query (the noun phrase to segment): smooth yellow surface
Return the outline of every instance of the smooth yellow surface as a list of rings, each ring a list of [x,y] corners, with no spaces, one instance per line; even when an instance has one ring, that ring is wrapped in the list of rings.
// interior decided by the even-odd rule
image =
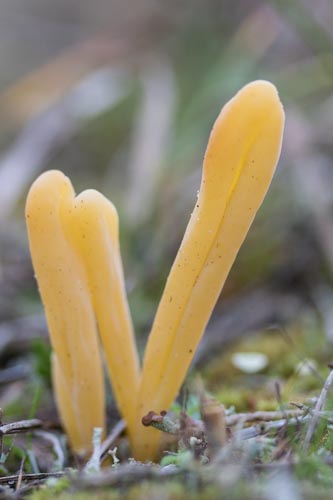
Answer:
[[[126,296],[118,236],[118,217],[115,207],[101,194],[94,190],[88,190],[83,192],[74,199],[73,204],[64,215],[68,237],[82,257],[88,274],[94,308],[97,318],[108,369],[116,401],[120,412],[126,421],[129,434],[131,439],[134,424],[137,396],[139,384],[139,366],[132,324]]]
[[[69,390],[70,386],[66,380],[64,375],[60,367],[59,362],[54,352],[53,351],[51,357],[52,379],[55,399],[57,407],[59,410],[67,434],[70,438],[74,450],[75,449],[80,450],[82,441],[79,418],[76,414],[76,411],[72,402]]]
[[[225,105],[216,121],[210,137],[204,161],[203,174],[198,198],[178,253],[168,278],[158,309],[145,352],[141,385],[139,393],[137,422],[150,410],[159,411],[168,409],[181,387],[197,347],[234,260],[269,187],[280,153],[284,123],[284,113],[275,87],[270,82],[256,81],[245,86]],[[147,429],[138,424],[134,446],[134,456],[139,459],[149,459],[155,455],[159,444],[159,433],[153,429]]]
[[[53,372],[55,377],[60,376],[54,383],[59,412],[73,448],[76,452],[85,454],[91,451],[93,427],[101,427],[105,429],[105,409],[103,372],[96,325],[90,294],[87,275],[80,257],[66,238],[61,213],[73,204],[74,194],[70,181],[60,171],[50,171],[41,175],[34,183],[29,192],[26,205],[26,217],[31,255],[40,293],[44,305],[52,346],[54,351]],[[67,408],[70,403],[73,409]]]

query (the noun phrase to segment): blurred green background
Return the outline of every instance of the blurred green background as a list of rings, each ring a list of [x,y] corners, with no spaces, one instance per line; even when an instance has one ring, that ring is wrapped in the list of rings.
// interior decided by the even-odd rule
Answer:
[[[216,391],[228,378],[240,381],[237,390],[220,396],[230,404],[239,396],[246,370],[230,364],[232,350],[265,352],[268,362],[257,377],[246,381],[262,387],[271,380],[294,381],[302,397],[320,381],[331,355],[333,338],[333,170],[333,5],[331,0],[279,0],[275,1],[239,0],[147,1],[71,0],[2,0],[0,7],[0,303],[0,395],[3,407],[19,399],[36,375],[48,378],[47,336],[30,261],[24,222],[24,201],[31,182],[43,171],[58,167],[70,177],[77,192],[88,187],[99,189],[116,204],[120,215],[121,242],[128,293],[139,345],[142,352],[164,283],[188,221],[199,188],[202,161],[211,127],[223,104],[248,81],[268,78],[276,85],[285,108],[287,120],[282,156],[272,187],[240,253],[194,362],[206,377],[208,386]],[[298,369],[310,359],[316,375],[309,371],[306,385]]]

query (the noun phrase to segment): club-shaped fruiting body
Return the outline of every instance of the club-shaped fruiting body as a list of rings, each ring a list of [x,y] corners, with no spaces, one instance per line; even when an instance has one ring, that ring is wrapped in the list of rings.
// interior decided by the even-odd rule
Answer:
[[[93,190],[85,191],[76,198],[69,179],[59,171],[49,171],[40,176],[31,187],[27,200],[26,215],[31,253],[36,276],[45,309],[53,350],[52,361],[53,384],[60,415],[74,450],[79,453],[85,453],[91,449],[93,427],[104,427],[104,389],[102,365],[96,320],[98,324],[108,369],[119,410],[127,422],[130,433],[133,426],[139,380],[139,366],[125,290],[118,238],[118,215],[113,205],[99,193]]]
[[[118,223],[118,216],[115,208],[112,203],[96,190],[86,190],[76,197],[65,218],[66,234],[82,259],[87,272],[94,310],[96,315],[108,370],[118,408],[127,423],[128,432],[131,440],[134,425],[136,408],[136,400],[139,384],[139,362],[136,349],[133,328],[127,301],[119,246]]]
[[[74,194],[70,181],[61,172],[49,171],[39,177],[32,186],[29,192],[26,205],[26,216],[30,249],[33,265],[45,311],[53,351],[52,368],[56,400],[62,421],[72,446],[76,453],[87,454],[91,449],[93,427],[105,427],[105,401],[103,372],[94,312],[92,306],[87,274],[81,259],[66,237],[63,224],[63,213],[72,203]]]
[[[280,155],[284,124],[284,113],[275,86],[266,81],[255,81],[242,88],[223,108],[211,132],[205,156],[200,191],[182,242],[166,283],[149,338],[140,375],[132,326],[126,298],[118,239],[118,217],[112,204],[96,191],[88,190],[75,198],[70,182],[61,172],[51,171],[41,175],[33,185],[28,196],[26,212],[30,246],[34,267],[46,313],[53,349],[53,376],[57,402],[63,422],[75,451],[90,449],[93,427],[104,427],[104,391],[101,360],[95,321],[96,316],[114,393],[119,409],[127,424],[134,457],[141,460],[154,459],[157,455],[160,437],[156,430],[142,426],[141,418],[150,411],[167,410],[179,391],[216,302],[233,263],[268,189]]]
[[[268,189],[280,155],[284,124],[284,113],[275,86],[265,81],[255,81],[242,88],[223,108],[216,121],[210,136],[204,160],[202,179],[199,194],[182,242],[166,283],[145,351],[142,376],[138,399],[138,420],[150,410],[159,411],[168,409],[179,391],[216,302],[233,263]],[[143,460],[156,455],[159,438],[158,432],[153,429],[142,428],[135,433],[134,454]]]

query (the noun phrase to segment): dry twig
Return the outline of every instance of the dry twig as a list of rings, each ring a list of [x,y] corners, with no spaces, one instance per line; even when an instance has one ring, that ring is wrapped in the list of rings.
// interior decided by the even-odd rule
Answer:
[[[42,421],[38,419],[31,419],[29,420],[23,420],[7,424],[4,424],[0,426],[0,436],[12,434],[22,433],[30,431],[34,429],[42,427]]]
[[[43,473],[23,474],[21,475],[21,479],[23,482],[28,481],[38,481],[47,479],[50,477],[62,477],[67,473],[63,471],[59,471],[61,472],[47,472]],[[1,477],[0,478],[0,484],[7,484],[11,485],[13,483],[17,482],[19,478],[18,474],[14,475],[7,476]]]
[[[245,423],[252,422],[261,422],[259,421],[269,422],[275,420],[287,419],[292,418],[302,417],[307,413],[308,409],[299,409],[295,410],[273,411],[259,411],[251,413],[239,413],[225,417],[225,421],[227,426],[232,426],[236,425],[241,422]]]
[[[181,474],[181,469],[175,466],[161,467],[156,465],[137,463],[127,463],[118,466],[117,468],[109,468],[92,475],[83,474],[74,479],[74,481],[80,489],[85,488],[97,488],[115,485],[119,486],[121,483],[132,484],[142,480],[157,479],[166,478]]]

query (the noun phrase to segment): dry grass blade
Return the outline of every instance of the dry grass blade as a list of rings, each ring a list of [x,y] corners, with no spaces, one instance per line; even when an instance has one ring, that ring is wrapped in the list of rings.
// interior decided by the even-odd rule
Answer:
[[[108,452],[111,447],[115,441],[125,429],[126,428],[126,424],[124,420],[120,420],[113,428],[111,432],[104,441],[101,446],[100,455],[100,462],[102,463],[108,456]]]
[[[27,456],[23,456],[22,460],[21,461],[20,468],[16,485],[16,492],[18,492],[20,490],[22,482],[23,470],[26,457]]]
[[[320,413],[325,403],[327,396],[329,390],[333,382],[333,366],[329,365],[331,370],[326,380],[320,395],[313,411],[313,415],[311,420],[304,440],[303,446],[303,450],[305,453],[308,449],[311,442],[317,426],[320,417]]]
[[[57,470],[62,470],[64,466],[65,462],[65,458],[63,450],[61,445],[60,440],[55,434],[41,430],[40,431],[36,431],[35,430],[34,435],[38,436],[45,440],[49,441],[52,445],[53,451],[56,457],[54,463],[53,468]]]

